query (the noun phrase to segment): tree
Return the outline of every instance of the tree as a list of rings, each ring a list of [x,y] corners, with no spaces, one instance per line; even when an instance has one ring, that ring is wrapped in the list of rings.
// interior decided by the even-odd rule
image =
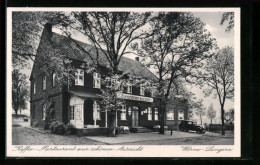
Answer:
[[[200,117],[200,122],[202,126],[203,121],[202,123],[202,117],[205,116],[206,112],[206,108],[203,106],[202,101],[202,100],[201,100],[194,102],[194,103],[192,107],[193,108],[196,115]]]
[[[43,26],[46,22],[50,21],[54,22],[52,20],[56,14],[56,12],[12,12],[12,61],[14,66],[20,65],[22,68],[25,67],[29,67],[30,61],[34,59],[36,54],[36,50],[39,43],[40,37],[43,27]]]
[[[77,48],[84,52],[91,60],[86,62],[81,68],[85,68],[86,72],[90,72],[99,71],[101,65],[99,62],[100,54],[104,55],[109,64],[107,66],[110,73],[109,77],[114,77],[121,74],[118,70],[118,66],[123,55],[131,52],[127,48],[132,42],[146,36],[140,30],[147,22],[151,13],[110,12],[28,12],[18,12],[13,14],[13,46],[12,50],[13,56],[13,65],[19,64],[23,62],[28,62],[28,60],[35,60],[34,64],[43,66],[42,69],[46,74],[57,72],[57,78],[60,83],[65,84],[69,84],[74,77],[73,72],[76,69],[71,66],[71,61],[62,54],[57,46],[53,46],[50,41],[44,43],[46,47],[39,46],[38,50],[44,48],[47,52],[43,55],[38,55],[37,59],[34,59],[39,38],[44,24],[47,26],[46,22],[49,22],[48,26],[54,25],[59,29],[73,41]],[[94,48],[95,52],[91,52],[71,37],[71,33],[75,33],[74,32],[83,34],[86,38],[86,43],[89,43]],[[112,112],[115,114],[117,105]],[[118,77],[122,78],[122,76],[118,76]]]
[[[128,53],[131,53],[128,48],[133,41],[146,37],[146,34],[142,32],[141,28],[146,24],[150,17],[151,13],[143,13],[121,12],[74,12],[70,13],[64,13],[62,17],[68,19],[69,21],[62,24],[63,28],[63,31],[68,37],[72,39],[79,49],[86,53],[91,59],[91,64],[87,64],[88,67],[84,67],[87,71],[91,70],[90,72],[94,70],[99,71],[101,66],[99,58],[103,55],[103,56],[108,62],[107,67],[109,70],[110,75],[106,77],[112,79],[116,78],[116,82],[122,80],[122,74],[118,68],[120,62],[123,56]],[[111,112],[111,122],[109,127],[114,129],[109,136],[115,136],[115,132],[116,120],[115,115],[119,106],[121,101],[116,97],[116,93],[121,92],[122,88],[115,88],[113,89],[102,90],[103,96],[103,105],[107,105]],[[94,55],[89,53],[89,51],[87,50],[70,37],[73,31],[79,33],[83,34],[86,38],[86,42],[93,46],[95,51]]]
[[[28,89],[26,81],[26,77],[27,78],[25,74],[18,72],[20,71],[16,69],[12,71],[12,106],[14,110],[16,115],[17,115],[19,109],[25,109],[26,107],[26,101],[28,101],[29,94],[28,93]]]
[[[149,37],[142,39],[141,47],[142,48],[138,49],[138,43],[134,44],[133,48],[138,50],[139,56],[143,57],[147,60],[144,63],[149,66],[154,66],[157,72],[159,78],[157,88],[158,94],[158,98],[160,102],[161,114],[161,128],[160,133],[164,135],[165,115],[165,108],[168,100],[171,87],[174,81],[178,78],[184,78],[191,77],[195,72],[193,71],[199,68],[203,65],[203,60],[210,57],[210,50],[214,48],[215,44],[215,39],[212,39],[210,33],[206,31],[205,24],[201,22],[199,18],[195,18],[192,13],[178,12],[172,12],[170,13],[158,13],[150,22],[151,35],[148,35]],[[166,88],[166,91],[164,92],[163,88]]]
[[[212,120],[216,117],[216,112],[214,108],[212,102],[208,108],[207,115],[210,120],[211,120],[211,124],[212,124]]]
[[[224,12],[226,13],[222,14],[222,17],[220,23],[222,25],[226,22],[228,22],[228,25],[225,31],[228,32],[230,32],[234,27],[234,12]]]
[[[188,110],[188,119],[192,118],[194,115],[193,111],[192,106],[194,103],[195,98],[194,93],[190,92],[185,85],[185,82],[182,80],[176,79],[173,83],[172,87],[170,91],[169,97],[169,101],[167,103],[167,107],[174,108],[172,107],[176,107],[175,101],[177,96],[178,97],[179,97],[178,101],[185,101],[185,104],[187,104]]]
[[[60,84],[64,84],[71,83],[71,81],[74,77],[74,68],[70,65],[71,61],[67,58],[60,51],[60,47],[56,45],[54,47],[51,41],[45,38],[41,38],[41,34],[43,33],[44,25],[46,28],[46,24],[56,26],[57,28],[61,26],[61,24],[67,21],[66,18],[63,18],[61,12],[13,12],[12,15],[12,61],[13,67],[20,70],[25,69],[31,69],[30,64],[34,62],[34,65],[40,65],[41,70],[47,75],[52,74],[55,70],[57,77],[57,82]],[[44,49],[45,54],[41,54],[41,49]],[[42,42],[41,46],[39,43],[40,39]],[[37,58],[35,57],[38,53]]]
[[[53,107],[54,103],[53,98],[46,97],[45,96],[41,102],[41,105],[42,103],[44,107],[45,105],[44,109],[45,107],[45,112],[44,125],[44,129],[49,129],[49,126],[51,122],[52,116],[55,112],[53,111]]]
[[[215,55],[211,57],[213,58],[207,60],[207,64],[205,67],[205,71],[203,79],[201,79],[200,83],[208,85],[207,86],[207,87],[204,91],[205,95],[208,96],[212,94],[212,92],[216,98],[217,96],[221,107],[221,113],[222,131],[222,135],[225,135],[224,119],[225,109],[224,111],[226,100],[229,99],[233,99],[234,93],[234,55],[233,48],[231,47],[226,47],[222,49]]]

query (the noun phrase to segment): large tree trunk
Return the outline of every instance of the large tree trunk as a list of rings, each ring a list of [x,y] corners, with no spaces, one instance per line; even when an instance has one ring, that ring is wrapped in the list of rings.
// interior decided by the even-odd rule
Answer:
[[[15,108],[14,107],[15,113],[16,118],[18,116],[19,102],[18,93],[17,91],[17,96]]]
[[[212,117],[211,119],[211,125],[212,123]]]
[[[200,113],[200,120],[202,126],[202,115]]]
[[[115,137],[116,135],[116,131],[115,133],[116,129],[116,116],[115,112],[110,112],[110,119],[108,132],[107,136],[110,137]]]
[[[165,103],[162,102],[160,105],[161,105],[161,113],[162,111],[160,125],[160,129],[159,133],[161,134],[165,134],[165,128],[164,130],[165,124],[165,120],[166,108]]]
[[[165,116],[164,118],[165,114],[164,116],[165,112],[164,114],[165,110],[163,107],[162,112],[160,125],[160,129],[159,133],[161,134],[165,134],[164,127],[165,125],[164,124]]]
[[[18,106],[16,105],[15,109],[14,107],[15,114],[16,118],[18,114]]]
[[[225,135],[225,128],[224,115],[224,105],[221,105],[221,115],[222,129],[222,135]]]

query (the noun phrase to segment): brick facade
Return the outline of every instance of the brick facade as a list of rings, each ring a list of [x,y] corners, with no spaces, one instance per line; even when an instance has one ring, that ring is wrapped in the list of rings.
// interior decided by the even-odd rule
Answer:
[[[43,105],[48,100],[52,100],[53,103],[52,108],[52,113],[50,116],[50,120],[55,120],[64,122],[65,124],[71,122],[71,112],[70,107],[74,108],[74,105],[70,105],[71,98],[75,96],[84,100],[82,103],[83,110],[82,114],[83,123],[83,127],[86,125],[94,125],[93,112],[93,101],[98,98],[86,96],[79,96],[71,93],[71,91],[85,93],[86,95],[90,93],[95,94],[101,94],[101,90],[93,87],[93,75],[88,73],[84,72],[84,86],[75,85],[74,80],[69,87],[65,85],[60,85],[56,82],[54,87],[53,84],[52,73],[45,74],[45,72],[41,68],[41,60],[37,57],[42,55],[43,59],[47,49],[50,51],[50,47],[48,44],[60,43],[64,44],[65,40],[67,44],[71,44],[64,36],[60,36],[47,30],[50,28],[48,27],[44,29],[38,49],[34,66],[33,67],[30,79],[31,83],[31,126],[36,126],[37,125],[43,127],[45,123],[43,116]],[[121,115],[119,110],[117,116],[118,126],[127,126],[131,127],[135,124],[135,126],[151,127],[155,125],[159,125],[161,115],[159,105],[156,99],[152,102],[147,102],[139,100],[126,100],[126,120],[121,120]],[[157,77],[147,70],[149,69],[142,67],[139,62],[124,58],[122,58],[123,64],[118,68],[124,69],[128,69],[132,67],[139,68],[141,69],[137,71],[137,74],[144,74],[140,76],[149,76],[154,79]],[[67,55],[72,58],[72,66],[79,68],[83,62],[78,52],[66,45],[70,50],[66,50],[63,52],[72,53]],[[97,120],[96,123],[99,127],[105,127],[105,110],[101,110],[101,120]],[[131,95],[140,96],[140,86],[133,86]],[[107,74],[107,70],[105,67],[100,69],[101,71],[101,80]],[[152,116],[150,120],[148,120],[147,108],[151,108],[152,112]],[[151,94],[149,91],[145,91],[144,97],[151,98]],[[155,108],[158,108],[158,120],[155,120]],[[107,116],[107,124],[109,125],[110,115],[108,111]],[[43,89],[43,78],[46,83],[46,90]],[[132,111],[131,115],[128,111],[129,107],[130,107]],[[36,84],[36,91],[34,94],[34,84]],[[184,110],[181,104],[177,106]],[[139,111],[133,111],[134,106]],[[187,114],[185,111],[185,118],[187,118]],[[124,92],[125,94],[127,92],[125,87]],[[173,124],[172,122],[168,122],[168,124]],[[134,112],[135,117],[132,116]],[[57,41],[54,40],[55,36]],[[46,81],[44,78],[46,75]],[[177,111],[180,108],[176,108]],[[134,119],[135,123],[132,123]]]

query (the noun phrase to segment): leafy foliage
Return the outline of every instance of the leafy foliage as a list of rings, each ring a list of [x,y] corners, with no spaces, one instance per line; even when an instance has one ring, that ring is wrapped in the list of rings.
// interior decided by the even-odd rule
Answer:
[[[195,114],[200,117],[200,121],[202,126],[202,117],[206,115],[206,109],[203,105],[202,100],[198,100],[197,102],[196,100],[192,106],[192,110],[193,109]]]
[[[211,118],[211,125],[212,123],[212,118],[213,120],[216,116],[216,110],[214,108],[212,102],[208,108],[207,115],[210,120]]]
[[[87,38],[86,41],[95,47],[97,56],[93,61],[98,66],[99,50],[106,56],[107,61],[109,61],[109,65],[115,74],[118,74],[118,65],[121,59],[124,54],[131,53],[126,49],[133,41],[144,37],[144,33],[140,32],[140,28],[146,24],[149,18],[150,13],[141,13],[119,12],[74,12],[70,13],[64,13],[63,17],[70,21],[68,21],[62,25],[64,33],[68,36],[71,36],[71,31],[75,31],[82,34]],[[78,45],[83,51],[85,49],[79,45]],[[84,52],[88,53],[87,51]]]
[[[64,135],[65,133],[65,124],[63,122],[55,121],[51,123],[50,127],[51,133],[57,134],[60,135]]]
[[[27,84],[26,79],[27,78],[25,74],[21,73],[20,73],[18,69],[14,69],[12,72],[12,106],[16,114],[17,114],[18,110],[21,109],[25,109],[26,107],[26,101],[28,101],[29,97],[29,93]]]
[[[29,62],[30,60],[34,60],[36,54],[36,50],[39,43],[41,32],[45,23],[53,18],[56,12],[12,12],[12,61],[14,66],[20,65],[22,67],[29,67]]]
[[[197,82],[202,84],[200,85],[207,85],[207,89],[203,89],[206,96],[210,96],[213,93],[216,98],[217,96],[221,107],[221,119],[223,127],[222,133],[223,135],[225,134],[224,125],[224,113],[225,115],[224,108],[226,100],[227,99],[233,99],[234,93],[234,52],[232,47],[226,47],[222,49],[215,55],[211,58],[212,59],[207,60],[207,64],[205,67],[205,71],[207,72],[201,73],[203,77],[204,78]]]
[[[230,32],[234,27],[234,12],[225,12],[222,16],[220,23],[222,25],[226,22],[228,22],[228,25],[226,29],[226,32]]]
[[[232,124],[234,121],[234,108],[232,108],[227,112],[225,112],[225,119],[226,123],[228,123]]]
[[[221,50],[214,56],[211,59],[207,60],[207,65],[205,66],[206,72],[204,73],[204,77],[202,81],[210,88],[205,89],[204,92],[207,97],[213,93],[216,97],[218,96],[220,104],[224,104],[226,99],[233,99],[234,93],[234,55],[233,48],[231,47],[226,47]]]
[[[94,47],[96,55],[94,57],[83,47],[79,44],[76,45],[91,58],[92,66],[86,68],[87,73],[91,71],[100,69],[101,64],[99,62],[100,53],[104,54],[110,65],[106,67],[110,69],[110,74],[102,84],[108,84],[109,79],[115,79],[115,84],[109,87],[106,85],[106,88],[102,89],[102,99],[101,103],[107,109],[114,112],[124,103],[116,97],[117,93],[122,92],[124,83],[123,76],[118,70],[118,66],[123,55],[130,53],[127,48],[132,42],[141,38],[145,37],[145,33],[144,33],[139,29],[146,24],[150,17],[150,13],[143,13],[121,12],[73,12],[71,13],[63,13],[62,17],[69,21],[63,22],[63,31],[67,36],[71,38],[71,32],[75,31],[82,34],[87,38],[85,43],[90,43],[90,45]],[[115,127],[115,121],[111,126],[111,127]],[[91,66],[88,63],[87,66]]]
[[[76,128],[72,125],[70,124],[65,125],[63,122],[57,121],[53,121],[50,125],[51,134],[52,133],[60,135],[64,135],[64,134],[68,135],[73,134],[73,129]]]
[[[157,91],[161,92],[159,98],[161,103],[162,113],[162,120],[161,128],[163,128],[163,124],[165,119],[165,104],[167,104],[168,99],[171,87],[175,80],[179,78],[186,78],[190,77],[190,83],[195,74],[197,69],[204,65],[204,60],[211,56],[211,50],[216,47],[215,43],[215,39],[212,38],[210,33],[205,29],[205,24],[198,19],[194,17],[191,13],[179,12],[164,13],[162,12],[153,17],[149,23],[151,29],[150,33],[147,37],[142,40],[140,48],[138,43],[134,44],[132,48],[137,51],[140,56],[145,58],[144,63],[149,66],[154,66],[157,72],[159,79],[159,83]],[[166,92],[162,92],[164,88],[166,88]]]

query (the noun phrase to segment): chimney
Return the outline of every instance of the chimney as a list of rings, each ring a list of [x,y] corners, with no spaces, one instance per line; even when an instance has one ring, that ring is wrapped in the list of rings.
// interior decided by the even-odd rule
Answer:
[[[135,60],[139,62],[139,57],[135,57]]]
[[[52,37],[52,24],[48,23],[47,22],[44,26],[44,33],[45,33],[50,37]]]

